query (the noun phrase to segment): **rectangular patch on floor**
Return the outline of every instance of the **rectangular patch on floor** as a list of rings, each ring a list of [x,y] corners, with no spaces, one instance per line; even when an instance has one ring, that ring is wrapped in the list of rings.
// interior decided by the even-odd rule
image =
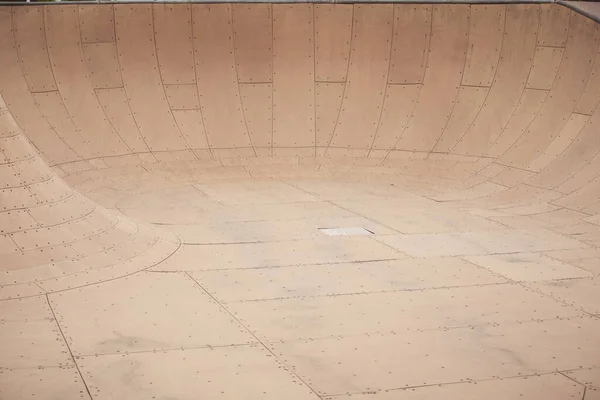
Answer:
[[[345,228],[319,228],[319,230],[326,235],[331,236],[355,236],[370,235],[374,233],[362,227],[347,227]]]

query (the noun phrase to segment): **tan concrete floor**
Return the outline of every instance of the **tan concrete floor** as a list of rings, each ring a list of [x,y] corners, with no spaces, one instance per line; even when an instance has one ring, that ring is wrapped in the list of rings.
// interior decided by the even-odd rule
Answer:
[[[600,196],[600,25],[556,4],[464,5],[160,4],[0,7],[0,399],[105,400],[320,400],[464,399],[600,400]],[[364,228],[365,235],[326,236],[320,228]]]
[[[81,288],[2,302],[2,394],[7,398],[86,398],[84,381],[93,399],[214,399],[401,399],[583,399],[595,399],[600,371],[600,311],[599,280],[600,250],[585,241],[595,243],[598,231],[583,233],[568,210],[518,212],[506,207],[486,211],[433,200],[424,190],[411,190],[358,173],[288,178],[250,178],[214,169],[209,180],[179,173],[172,180],[161,171],[81,181],[73,186],[105,206],[178,235],[182,243],[165,260],[140,272],[95,284],[78,281]],[[317,229],[329,227],[363,227],[374,233],[367,236],[326,236]],[[40,283],[41,289],[52,289],[52,284]]]

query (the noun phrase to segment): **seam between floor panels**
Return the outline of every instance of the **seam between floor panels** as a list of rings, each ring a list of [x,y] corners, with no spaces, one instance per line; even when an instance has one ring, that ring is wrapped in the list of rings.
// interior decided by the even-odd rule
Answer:
[[[66,337],[53,309],[49,298],[47,293],[45,296],[49,308],[55,321],[64,342],[69,352],[70,357],[80,377],[90,399],[94,399],[85,380],[82,374],[79,366],[77,363],[72,350],[67,342]]]
[[[205,293],[214,301],[232,318],[245,330],[268,352],[269,352],[280,365],[284,366],[287,371],[294,376],[314,394],[319,400],[324,398],[316,392],[307,382],[283,362],[270,348],[266,346],[264,341],[257,336],[244,324],[228,309],[217,299],[209,292],[194,278],[187,272],[184,274],[189,278]]]

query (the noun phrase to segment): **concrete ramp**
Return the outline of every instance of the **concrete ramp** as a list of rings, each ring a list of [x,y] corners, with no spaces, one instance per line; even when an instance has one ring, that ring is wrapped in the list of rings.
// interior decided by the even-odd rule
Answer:
[[[0,399],[307,399],[314,400],[469,399],[599,399],[600,388],[600,24],[559,4],[90,4],[0,5]],[[570,5],[593,17],[598,7],[583,3]]]

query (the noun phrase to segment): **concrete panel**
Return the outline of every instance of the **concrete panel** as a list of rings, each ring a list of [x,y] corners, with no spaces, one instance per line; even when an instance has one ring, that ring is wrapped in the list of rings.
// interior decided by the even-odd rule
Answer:
[[[51,163],[75,161],[80,157],[62,141],[56,131],[54,131],[37,108],[27,83],[23,75],[23,71],[19,59],[12,21],[12,15],[11,8],[5,7],[0,10],[0,52],[3,62],[3,72],[0,76],[1,92],[4,97],[2,104],[3,113],[8,115],[5,105],[10,107],[12,117],[16,120],[27,135],[30,141],[44,154],[44,158]],[[44,55],[39,55],[37,59],[43,59]]]
[[[14,29],[14,35],[24,76],[31,92],[42,92],[56,90],[56,85],[48,56],[44,20],[44,9],[40,7],[32,7],[22,8],[18,7],[13,9],[12,21]]]
[[[292,400],[319,400],[318,396],[298,382],[296,376],[273,358],[270,352],[259,346],[247,347],[219,347],[212,349],[194,349],[183,352],[148,353],[132,354],[125,357],[119,356],[112,356],[100,358],[89,357],[84,359],[83,377],[96,389],[94,396],[99,399],[126,398],[133,400],[143,400],[149,391],[163,397],[175,396],[180,399],[191,400],[195,398],[201,393],[208,398],[241,398],[246,397],[273,400],[284,398]],[[136,384],[136,388],[116,383],[123,379],[132,379]],[[163,369],[163,365],[171,365],[167,372]]]
[[[375,136],[379,119],[381,115],[384,101],[390,56],[393,24],[393,6],[378,7],[371,5],[356,5],[355,7],[351,46],[350,63],[348,70],[348,75],[339,117],[330,146],[341,150],[333,152],[344,154],[345,149],[356,149],[360,155],[366,155],[371,146]]]
[[[68,146],[83,157],[90,158],[94,155],[90,147],[90,143],[81,135],[81,131],[74,123],[71,117],[65,107],[61,96],[58,91],[50,91],[52,92],[36,93],[32,95],[40,111],[50,125],[56,132],[60,132],[61,138]]]
[[[156,41],[156,52],[158,60],[161,78],[164,84],[192,84],[196,83],[192,35],[191,6],[183,4],[155,4],[152,8],[154,32],[154,36]]]
[[[383,389],[427,385],[432,382],[453,382],[515,376],[519,374],[532,374],[541,369],[554,357],[562,359],[561,368],[577,367],[580,362],[590,363],[597,355],[593,344],[600,325],[596,318],[584,318],[575,323],[580,327],[577,331],[577,342],[585,344],[583,348],[568,339],[574,339],[571,329],[574,321],[562,321],[558,320],[494,327],[484,327],[466,330],[438,330],[421,332],[407,331],[402,334],[375,334],[357,339],[344,338],[340,339],[311,340],[271,344],[276,354],[280,355],[304,379],[309,380],[317,392],[321,395],[352,392],[366,392],[375,387]],[[513,354],[508,354],[503,350],[507,345],[519,351],[520,357],[516,360]],[[423,360],[417,367],[412,363],[406,363],[407,358]],[[558,337],[565,339],[560,346],[554,346]],[[482,358],[487,359],[485,363],[480,362]]]
[[[387,390],[375,393],[355,394],[338,397],[342,400],[393,400],[400,396],[408,400],[424,400],[432,398],[459,398],[472,399],[485,398],[491,400],[516,400],[524,397],[531,398],[538,396],[542,398],[551,398],[555,396],[559,398],[581,398],[584,388],[575,382],[571,381],[563,375],[557,373],[540,376],[534,376],[510,378],[488,381],[480,381],[476,383],[465,382],[405,389]],[[332,400],[339,396],[325,398],[328,400]]]
[[[315,96],[316,108],[315,112],[316,118],[316,144],[320,151],[324,151],[328,147],[335,129],[340,114],[340,110],[345,88],[345,83],[339,83],[317,82],[315,86],[316,91]]]
[[[139,351],[176,349],[189,346],[200,347],[249,343],[255,341],[253,337],[242,329],[235,329],[238,323],[224,311],[187,276],[178,274],[171,274],[167,277],[163,277],[159,274],[146,273],[139,277],[125,278],[108,283],[88,287],[49,296],[51,305],[59,317],[59,321],[67,337],[67,342],[75,355],[113,354]],[[197,314],[204,315],[203,321],[196,319],[197,325],[187,323],[179,326],[177,321],[192,321]],[[137,285],[140,279],[144,281],[145,290],[134,289],[129,285]],[[145,321],[139,320],[134,324],[130,324],[136,314],[143,314]],[[232,335],[225,335],[212,326],[222,326]],[[127,312],[115,313],[116,308],[129,310]],[[185,308],[187,317],[180,314]],[[177,336],[172,335],[174,331],[178,332]],[[88,318],[93,315],[94,322]],[[234,329],[226,329],[229,325]]]
[[[449,7],[445,5],[435,5],[433,9],[433,16],[430,47],[427,66],[422,87],[414,110],[406,128],[395,145],[395,149],[415,151],[431,151],[441,136],[455,104],[467,53],[469,30],[469,7]],[[437,109],[435,116],[431,114],[430,109]]]
[[[347,77],[352,29],[353,7],[349,5],[345,6],[341,6],[324,4],[314,5],[315,41],[315,79],[319,82],[345,82]]]
[[[174,110],[173,114],[179,128],[188,144],[192,149],[197,150],[208,149],[209,147],[204,126],[201,111],[192,109],[190,110]]]
[[[422,83],[428,61],[429,48],[430,44],[432,23],[432,5],[395,5],[395,17],[393,31],[392,49],[389,75],[388,79],[389,83],[404,84],[415,84]]]
[[[273,148],[300,148],[302,154],[314,155],[315,136],[315,120],[314,101],[315,97],[314,82],[314,28],[312,18],[313,14],[312,5],[273,5],[273,55],[274,59],[273,72]]]
[[[194,45],[196,68],[199,96],[206,134],[212,147],[223,148],[252,147],[244,118],[237,79],[235,61],[233,53],[234,47],[232,32],[231,11],[231,5],[194,5],[192,9],[194,38]]]
[[[307,265],[300,268],[284,268],[196,271],[189,273],[219,301],[226,302],[319,296],[376,292],[405,291],[461,285],[467,283],[471,285],[483,285],[495,283],[505,283],[506,279],[493,274],[472,263],[455,258],[435,258],[418,260],[406,259],[357,263],[346,263],[322,265]]]
[[[562,59],[564,48],[548,47],[543,47],[537,46],[526,87],[529,88],[541,90],[550,90],[552,87]]]
[[[535,41],[537,36],[539,12],[537,7],[529,5],[506,5],[506,11],[504,36],[500,58],[492,84],[485,102],[473,123],[453,150],[454,153],[473,155],[484,155],[489,147],[493,145],[509,122],[518,103],[526,84],[535,48]]]
[[[485,5],[473,5],[471,8],[469,38],[469,43],[462,81],[462,85],[490,87],[493,82],[503,43],[506,13],[506,8],[500,7],[492,7]]]
[[[148,151],[148,147],[143,138],[139,130],[131,111],[126,92],[123,88],[117,88],[113,89],[104,89],[96,90],[96,94],[105,114],[118,134],[126,144],[128,148],[137,153]]]
[[[121,73],[118,59],[116,43],[91,43],[82,45],[86,64],[89,72],[89,77],[95,89],[119,88],[123,86],[121,77]]]
[[[388,85],[386,89],[386,93],[382,112],[373,142],[372,149],[379,150],[386,150],[391,148],[398,140],[403,130],[406,126],[416,106],[421,90],[421,85]]]
[[[308,399],[595,399],[598,386],[600,191],[599,25],[562,5],[552,4],[113,4],[36,4],[0,7],[0,354],[0,398],[151,398]],[[327,237],[324,229],[345,234]]]
[[[261,83],[272,82],[273,66],[273,46],[272,5],[268,4],[260,5],[238,4],[234,4],[232,8],[233,16],[233,28],[237,74],[238,78],[240,82],[250,83],[254,82]]]
[[[165,92],[170,106],[172,110],[185,110],[200,109],[200,105],[198,97],[197,88],[195,84],[189,85],[164,85]]]
[[[115,42],[115,26],[113,5],[107,4],[95,5],[93,4],[87,4],[78,6],[79,21],[81,33],[81,40],[85,43],[100,43]]]
[[[270,153],[273,141],[273,107],[272,103],[273,95],[273,89],[272,84],[264,83],[262,84],[240,84],[239,88],[243,106],[245,120],[252,143],[255,148],[260,148]]]
[[[88,76],[88,72],[86,67],[79,37],[78,15],[76,6],[71,7],[46,8],[44,15],[49,54],[58,89],[66,109],[82,135],[91,146],[92,153],[95,157],[103,154],[112,156],[126,153],[126,146],[116,133],[103,113]]]
[[[580,78],[590,74],[593,60],[597,49],[600,32],[596,23],[578,14],[574,14],[570,20],[569,38],[563,54],[563,61],[547,98],[535,119],[517,142],[500,158],[506,163],[519,167],[526,167],[529,162],[549,145],[564,126],[582,93],[585,88],[585,81]]]
[[[115,24],[120,65],[125,90],[131,110],[142,136],[152,151],[180,150],[188,148],[175,122],[170,110],[162,84],[157,61],[152,24],[152,7],[148,6],[134,10],[132,6],[118,5],[115,9]]]

